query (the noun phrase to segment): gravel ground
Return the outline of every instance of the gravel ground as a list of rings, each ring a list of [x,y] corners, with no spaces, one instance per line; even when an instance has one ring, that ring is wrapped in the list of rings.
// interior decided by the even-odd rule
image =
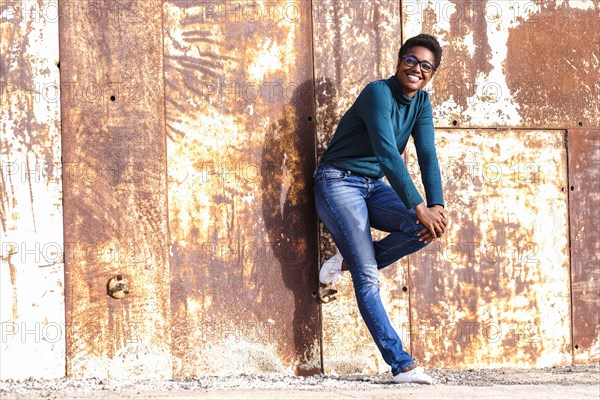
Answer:
[[[389,375],[369,375],[292,377],[279,375],[220,377],[207,377],[174,381],[142,380],[61,379],[51,380],[36,379],[18,380],[7,380],[0,382],[0,399],[180,399],[259,398],[345,399],[352,398],[370,399],[385,398],[450,398],[461,399],[470,398],[493,399],[497,398],[560,399],[567,398],[600,399],[600,363],[593,363],[584,365],[539,369],[429,370],[435,381],[433,386],[410,384],[401,385],[391,384]]]

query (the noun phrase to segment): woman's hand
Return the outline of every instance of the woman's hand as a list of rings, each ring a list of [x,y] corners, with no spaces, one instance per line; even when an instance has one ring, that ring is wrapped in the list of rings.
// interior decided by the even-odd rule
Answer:
[[[443,207],[439,205],[437,205],[430,207],[426,207],[424,202],[415,207],[415,211],[417,215],[417,222],[422,224],[426,227],[417,234],[419,240],[429,243],[436,239],[441,237],[445,233],[447,224],[447,213]]]

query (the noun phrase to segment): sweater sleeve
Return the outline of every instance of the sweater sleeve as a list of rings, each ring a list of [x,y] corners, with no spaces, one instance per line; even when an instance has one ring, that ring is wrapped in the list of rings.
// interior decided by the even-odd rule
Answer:
[[[405,163],[398,149],[391,118],[393,96],[386,84],[368,84],[355,101],[356,112],[366,125],[372,149],[381,167],[391,186],[398,194],[407,208],[412,209],[423,201],[409,174]]]
[[[427,95],[421,111],[413,128],[412,135],[414,140],[422,181],[426,196],[428,206],[439,205],[444,206],[444,202],[441,181],[441,175],[435,147],[433,119],[432,114],[432,106]]]

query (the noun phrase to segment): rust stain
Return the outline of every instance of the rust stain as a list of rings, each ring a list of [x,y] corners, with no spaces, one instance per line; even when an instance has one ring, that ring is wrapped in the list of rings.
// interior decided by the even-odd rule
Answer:
[[[431,91],[435,124],[445,127],[457,126],[478,128],[491,127],[542,128],[593,127],[598,125],[598,111],[596,99],[600,90],[597,77],[600,47],[596,41],[584,42],[579,39],[599,30],[600,12],[592,1],[567,2],[545,1],[528,2],[466,1],[407,1],[403,3],[404,38],[421,32],[432,33],[440,39],[444,50],[443,62],[434,79]],[[558,73],[562,79],[555,79]]]
[[[168,237],[166,189],[162,41],[162,1],[138,2],[128,1],[115,3],[105,2],[60,3],[61,84],[67,95],[61,98],[63,109],[63,165],[67,172],[64,176],[65,239],[70,249],[65,257],[67,316],[72,328],[67,339],[68,360],[67,374],[73,376],[132,376],[171,377]],[[118,274],[127,276],[131,292],[122,299],[113,299],[107,293],[107,281]]]
[[[573,323],[573,349],[574,361],[578,363],[592,362],[600,360],[600,319],[597,310],[600,305],[600,272],[598,268],[598,256],[600,252],[600,234],[597,222],[600,218],[600,195],[598,191],[598,182],[600,182],[600,129],[582,130],[574,129],[568,131],[569,175],[570,225],[571,263],[572,313]]]
[[[600,111],[598,99],[600,98],[600,41],[581,39],[600,31],[600,10],[597,6],[587,10],[569,8],[567,1],[560,6],[552,4],[556,2],[545,2],[542,11],[533,18],[510,30],[507,44],[508,52],[504,66],[507,84],[520,108],[524,126],[557,127],[600,127]]]
[[[450,230],[442,241],[434,244],[409,257],[410,261],[412,351],[419,361],[433,367],[472,368],[498,366],[521,366],[536,367],[568,363],[570,359],[570,308],[568,280],[568,254],[566,210],[566,155],[561,132],[544,131],[438,130],[438,150],[451,220]],[[410,155],[409,164],[416,164],[415,155]]]
[[[487,33],[488,11],[486,2],[460,1],[441,2],[437,1],[430,4],[422,10],[424,21],[423,32],[433,32],[437,18],[445,19],[449,24],[449,30],[445,32],[444,39],[450,41],[443,49],[443,65],[435,79],[435,101],[440,103],[452,99],[460,107],[467,109],[470,105],[467,98],[474,93],[475,89],[474,85],[479,74],[487,74],[492,70],[491,59],[491,47]],[[466,44],[465,38],[471,34],[471,44]],[[436,18],[432,19],[425,16],[437,14],[441,14]]]
[[[166,90],[169,180],[169,215],[171,246],[174,375],[179,378],[207,374],[257,373],[289,371],[299,374],[310,374],[320,370],[318,348],[318,306],[310,294],[317,277],[309,272],[316,255],[316,241],[309,185],[314,145],[313,90],[310,53],[297,50],[310,48],[310,4],[306,1],[292,3],[281,1],[266,3],[216,3],[195,5],[176,2],[165,2],[165,28]]]

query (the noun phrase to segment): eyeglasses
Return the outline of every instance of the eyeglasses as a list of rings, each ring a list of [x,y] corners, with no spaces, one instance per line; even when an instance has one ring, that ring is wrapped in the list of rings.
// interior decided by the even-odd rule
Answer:
[[[426,61],[419,61],[416,57],[412,56],[405,56],[401,58],[405,65],[406,65],[410,67],[415,67],[418,63],[422,72],[429,73],[433,72],[435,69],[433,65],[430,62]]]

